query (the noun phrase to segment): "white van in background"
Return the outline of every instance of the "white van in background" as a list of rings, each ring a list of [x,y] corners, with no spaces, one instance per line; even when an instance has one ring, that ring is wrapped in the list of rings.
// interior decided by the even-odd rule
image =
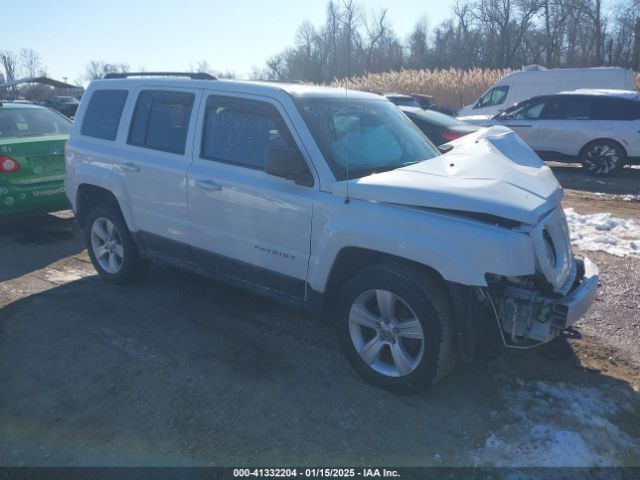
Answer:
[[[489,118],[505,110],[516,103],[538,95],[553,94],[562,91],[581,89],[585,88],[598,89],[636,90],[635,76],[633,72],[627,69],[616,67],[583,68],[563,69],[547,69],[541,66],[533,65],[521,70],[508,74],[493,85],[473,103],[458,111],[458,118],[462,120],[475,120]]]

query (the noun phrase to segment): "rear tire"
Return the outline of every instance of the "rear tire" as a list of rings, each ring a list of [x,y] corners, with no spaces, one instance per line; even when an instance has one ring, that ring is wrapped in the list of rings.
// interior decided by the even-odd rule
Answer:
[[[123,284],[138,279],[146,270],[148,262],[142,258],[121,214],[115,207],[99,205],[93,208],[87,216],[84,230],[87,249],[92,262],[99,275],[106,281],[113,284]]]
[[[626,153],[622,147],[616,142],[609,140],[597,140],[584,147],[580,154],[579,160],[586,171],[590,176],[604,177],[619,171],[624,166],[626,159]]]
[[[403,394],[412,394],[440,381],[453,369],[456,360],[453,329],[453,312],[450,296],[443,283],[427,272],[415,267],[398,263],[390,263],[367,268],[354,275],[342,288],[338,302],[337,331],[342,349],[350,364],[363,379],[381,388]]]

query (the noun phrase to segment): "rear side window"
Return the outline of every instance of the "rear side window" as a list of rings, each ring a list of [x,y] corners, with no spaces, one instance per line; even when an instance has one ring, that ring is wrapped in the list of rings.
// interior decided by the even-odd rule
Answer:
[[[187,134],[195,96],[191,93],[158,91],[144,91],[139,94],[131,124],[128,143],[156,150],[179,154],[184,154]]]
[[[594,105],[594,118],[601,120],[635,120],[640,119],[640,102],[638,101],[628,100],[617,98],[598,97],[593,99]]]
[[[552,96],[548,98],[541,116],[542,119],[559,120],[589,120],[593,119],[592,114],[592,98],[588,96],[569,95],[563,96]]]
[[[109,140],[115,140],[123,109],[128,93],[126,90],[96,90],[92,95],[85,113],[81,129],[81,134],[87,136]]]
[[[254,169],[263,169],[265,162],[268,147],[294,147],[294,143],[284,123],[276,109],[269,104],[262,102],[234,99],[215,96],[210,96],[207,103],[201,154],[203,158],[235,164]]]
[[[568,96],[563,98],[564,109],[562,119],[581,120],[591,119],[591,104],[592,106],[591,98],[584,96],[579,96],[575,95],[573,96]]]

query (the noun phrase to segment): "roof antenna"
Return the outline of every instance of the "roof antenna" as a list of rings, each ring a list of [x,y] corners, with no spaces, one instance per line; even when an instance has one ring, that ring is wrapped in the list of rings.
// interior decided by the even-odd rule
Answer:
[[[351,22],[349,22],[348,31],[347,43],[347,47],[345,57],[345,107],[347,106],[348,100],[349,73],[350,48],[351,46]],[[349,183],[349,161],[350,151],[347,145],[346,172],[346,195],[344,201],[345,205],[350,203]]]

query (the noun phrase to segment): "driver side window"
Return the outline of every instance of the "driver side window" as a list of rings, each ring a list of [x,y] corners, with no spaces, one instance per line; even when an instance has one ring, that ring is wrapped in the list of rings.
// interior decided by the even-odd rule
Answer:
[[[269,147],[284,147],[297,148],[288,130],[276,109],[267,103],[248,100],[222,97],[210,95],[207,102],[201,149],[201,158],[232,164],[248,168],[263,170],[267,154]]]
[[[504,118],[514,120],[534,120],[539,119],[543,110],[545,106],[545,100],[538,100],[534,101],[526,102],[521,105],[516,107],[510,111],[505,112]]]
[[[479,100],[477,104],[474,108],[480,108],[492,106],[497,105],[504,103],[507,97],[509,90],[509,86],[499,86],[493,88],[483,95]]]

